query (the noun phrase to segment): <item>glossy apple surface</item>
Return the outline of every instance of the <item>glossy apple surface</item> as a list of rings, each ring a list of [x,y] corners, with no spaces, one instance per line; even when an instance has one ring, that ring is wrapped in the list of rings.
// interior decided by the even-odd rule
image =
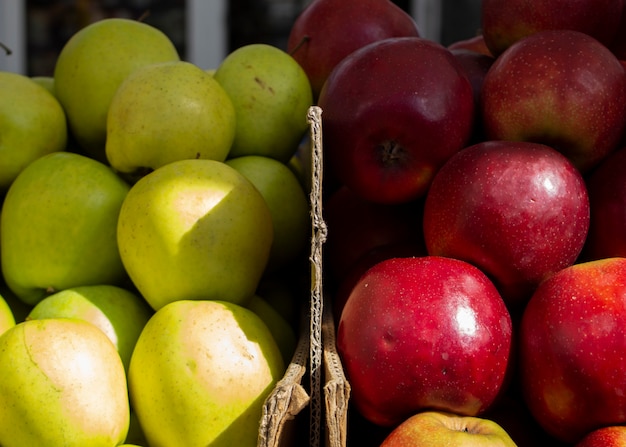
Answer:
[[[345,303],[338,327],[337,344],[351,387],[351,395],[355,408],[369,421],[380,426],[394,426],[419,410],[436,409],[472,416],[485,412],[507,384],[512,338],[512,325],[510,316],[493,283],[477,268],[465,262],[449,258],[427,256],[389,259],[376,264],[361,277]]]
[[[591,37],[581,32],[565,30],[551,30],[536,33],[519,41],[498,57],[485,77],[482,88],[482,117],[488,139],[528,141],[550,145],[569,157],[580,171],[586,172],[617,147],[624,133],[626,122],[626,86],[624,69],[617,58],[607,48]]]
[[[589,224],[589,205],[588,196],[582,176],[562,154],[547,146],[523,142],[490,141],[476,144],[465,149],[449,160],[438,173],[426,198],[424,209],[424,237],[429,254],[462,259],[479,267],[493,280],[511,310],[519,308],[527,301],[537,284],[547,276],[573,263],[582,249]]]
[[[354,51],[370,43],[387,38],[406,36],[419,37],[416,20],[390,0],[316,0],[303,10],[292,25],[288,38],[287,50],[303,68],[309,77],[315,98],[318,97],[324,83],[332,70],[340,61]]]
[[[475,417],[461,416],[455,414],[435,411],[424,411],[410,417],[393,430],[379,447],[470,447],[474,446],[487,447],[516,447],[515,443],[504,429],[496,423],[488,419]]]
[[[458,40],[448,45],[448,50],[467,50],[493,57],[493,55],[485,43],[484,37],[481,33],[477,35],[469,38]]]
[[[626,397],[623,391],[626,387],[626,377],[623,366],[626,361],[626,341],[623,330],[626,323],[626,258],[610,258],[575,265],[562,270],[545,281],[539,286],[526,307],[520,326],[520,371],[523,394],[531,413],[547,432],[563,442],[575,443],[591,431],[603,426],[626,424]]]
[[[474,118],[474,103],[472,86],[456,59],[445,47],[423,38],[395,38],[376,42],[356,51],[342,61],[330,75],[320,95],[319,106],[323,109],[325,159],[332,175],[363,198],[380,203],[396,203],[407,202],[423,196],[435,173],[448,158],[465,146],[472,134]]]
[[[483,0],[481,4],[481,18],[482,30],[486,44],[493,54],[498,55],[522,38],[542,30],[564,29],[580,31],[594,37],[604,44],[611,42],[616,35],[623,6],[623,0],[535,0],[531,2],[524,0]]]
[[[587,187],[591,209],[589,230],[582,256],[587,260],[591,260],[619,256],[626,256],[626,146],[612,153],[597,166],[586,179]]]
[[[575,447],[626,447],[626,426],[606,426],[592,431],[576,444]]]

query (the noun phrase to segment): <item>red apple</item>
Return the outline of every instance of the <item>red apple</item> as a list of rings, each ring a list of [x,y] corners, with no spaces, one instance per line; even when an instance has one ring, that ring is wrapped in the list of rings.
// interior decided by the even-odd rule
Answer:
[[[520,40],[498,57],[484,79],[482,90],[482,116],[486,134],[489,139],[500,140],[530,141],[550,145],[569,157],[581,172],[587,171],[618,146],[626,128],[626,77],[624,69],[618,59],[604,46],[590,36],[576,31],[564,30],[552,30],[539,32]]]
[[[575,445],[574,447],[626,447],[626,426],[621,425],[619,426],[610,426],[599,428],[591,432]]]
[[[337,335],[337,345],[351,388],[352,404],[365,419],[380,426],[392,426],[398,424],[414,413],[427,409],[436,409],[471,416],[479,415],[491,406],[508,382],[509,360],[512,347],[512,323],[505,305],[492,282],[477,268],[465,262],[449,258],[427,256],[388,259],[373,266],[360,278],[346,302],[341,315]]]
[[[334,67],[344,58],[354,51],[370,43],[387,38],[409,36],[418,37],[419,33],[415,20],[406,12],[389,0],[314,0],[297,17],[290,30],[287,43],[287,51],[300,63],[310,80],[315,98],[317,98],[324,82]]]
[[[626,147],[622,147],[605,158],[590,174],[586,179],[591,211],[589,231],[582,256],[585,260],[592,260],[620,256],[626,257]]]
[[[488,56],[493,57],[493,55],[485,43],[484,37],[482,33],[475,36],[468,38],[456,41],[448,45],[448,50],[467,50],[479,53]]]
[[[451,158],[436,175],[425,201],[423,222],[425,243],[429,254],[457,258],[472,263],[482,270],[493,280],[512,312],[517,312],[527,301],[537,285],[549,275],[574,263],[583,247],[589,224],[589,202],[584,180],[569,160],[556,150],[544,145],[525,142],[487,141],[466,148]]]
[[[325,268],[329,279],[335,281],[341,281],[361,258],[370,252],[385,246],[394,245],[424,246],[421,226],[423,201],[404,204],[384,204],[376,203],[363,199],[348,188],[343,186],[330,195],[324,205],[324,217],[328,231],[325,247]],[[419,254],[425,254],[424,247]]]
[[[483,418],[457,415],[452,413],[433,411],[424,411],[410,417],[393,430],[379,447],[516,447],[515,443],[504,429],[494,421]]]
[[[323,109],[325,157],[334,176],[364,199],[382,203],[399,203],[414,200],[424,195],[435,173],[448,158],[465,146],[472,134],[474,118],[474,103],[472,87],[462,68],[451,52],[441,45],[423,38],[392,38],[370,44],[346,57],[331,73],[320,95],[319,106]]]
[[[482,0],[481,7],[481,25],[486,45],[494,55],[498,55],[520,39],[540,31],[563,29],[580,31],[597,39],[605,45],[609,44],[614,38],[617,32],[623,7],[623,0],[532,0]]]
[[[520,326],[520,374],[524,397],[533,416],[547,432],[563,442],[576,443],[594,429],[609,425],[622,425],[626,423],[626,338],[623,331],[626,326],[626,258],[609,258],[601,260],[580,263],[561,270],[540,284],[526,307]]]

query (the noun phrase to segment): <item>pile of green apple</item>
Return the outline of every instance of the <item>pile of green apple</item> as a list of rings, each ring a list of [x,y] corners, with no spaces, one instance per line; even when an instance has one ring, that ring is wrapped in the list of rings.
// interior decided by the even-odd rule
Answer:
[[[283,375],[296,347],[301,297],[307,296],[309,217],[307,166],[307,110],[313,103],[312,85],[303,69],[287,52],[266,44],[250,44],[229,53],[218,67],[200,67],[181,59],[167,35],[143,22],[123,19],[105,19],[82,28],[68,40],[58,57],[53,77],[36,78],[0,71],[0,256],[2,275],[0,294],[0,444],[4,446],[117,446],[125,443],[146,446],[256,446],[263,401]]]
[[[314,0],[296,20],[289,40],[292,54],[308,72],[323,114],[325,220],[329,231],[325,247],[324,279],[337,322],[337,346],[351,389],[347,446],[626,446],[626,339],[623,333],[626,317],[626,8],[624,0],[482,0],[480,34],[447,46],[420,37],[413,19],[387,0]]]

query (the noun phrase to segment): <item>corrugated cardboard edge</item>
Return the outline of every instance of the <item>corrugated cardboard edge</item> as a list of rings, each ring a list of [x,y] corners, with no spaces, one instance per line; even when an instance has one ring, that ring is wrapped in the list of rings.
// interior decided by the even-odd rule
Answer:
[[[311,260],[311,287],[310,308],[304,313],[306,317],[303,323],[298,345],[293,357],[283,377],[276,385],[264,402],[257,443],[258,447],[284,447],[288,441],[285,437],[286,424],[293,419],[309,404],[311,405],[309,435],[310,447],[320,447],[322,409],[321,392],[323,348],[322,343],[322,315],[323,311],[321,271],[322,267],[322,246],[326,239],[326,227],[322,217],[322,156],[321,109],[315,105],[308,109],[307,118],[310,126],[311,148],[311,189],[310,193],[312,228],[310,262]],[[306,370],[306,360],[309,359],[311,396],[308,395],[301,382]]]
[[[347,442],[347,431],[348,407],[351,388],[344,371],[336,346],[336,339],[335,324],[330,303],[326,302],[324,307],[323,330],[324,362],[326,382],[324,387],[326,430],[325,444],[329,447],[345,447]]]

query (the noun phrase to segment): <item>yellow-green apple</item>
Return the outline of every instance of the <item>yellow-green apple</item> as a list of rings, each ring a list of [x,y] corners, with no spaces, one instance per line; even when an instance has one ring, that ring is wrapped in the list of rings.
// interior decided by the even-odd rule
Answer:
[[[16,322],[15,317],[11,308],[8,303],[2,295],[0,295],[0,335],[5,332],[12,327],[15,326]]]
[[[306,72],[311,84],[316,99],[318,97],[323,85],[330,73],[338,63],[351,53],[360,48],[375,41],[393,37],[419,37],[418,27],[412,16],[390,0],[316,0],[308,5],[296,18],[289,32],[287,50],[298,62]]]
[[[21,300],[33,305],[50,293],[77,286],[122,283],[127,277],[119,254],[116,236],[118,215],[130,187],[109,166],[85,156],[68,152],[57,152],[42,157],[29,164],[13,182],[5,198],[2,210],[0,230],[2,272],[7,285]]]
[[[56,95],[54,87],[54,77],[52,76],[46,76],[42,75],[40,76],[32,76],[31,79],[32,80],[43,87],[56,97]]]
[[[93,324],[105,333],[117,349],[127,371],[131,355],[140,333],[153,312],[142,297],[130,291],[117,286],[109,285],[94,285],[71,288],[63,290],[46,297],[34,306],[28,315],[26,319],[67,318],[75,318],[84,320]]]
[[[626,426],[622,425],[617,425],[613,426],[608,426],[599,428],[589,433],[582,439],[576,443],[574,447],[626,447]]]
[[[120,254],[127,273],[141,295],[155,311],[172,301],[184,299],[216,299],[245,304],[254,293],[267,264],[273,239],[273,227],[271,213],[265,199],[249,180],[225,163],[213,160],[191,159],[176,161],[165,165],[144,176],[132,186],[121,207],[117,231]]]
[[[549,30],[535,33],[517,42],[498,57],[485,77],[482,90],[482,116],[486,137],[493,140],[528,141],[550,145],[569,157],[581,172],[586,172],[620,144],[626,125],[626,74],[619,60],[603,45],[588,35],[577,31],[565,30]]]
[[[273,273],[262,276],[255,293],[258,295],[272,306],[290,325],[295,330],[299,327],[300,321],[300,308],[304,298],[307,297],[310,289],[308,282],[300,282],[295,274],[286,274],[286,271],[280,271]]]
[[[328,234],[325,244],[325,274],[330,282],[341,282],[359,261],[370,252],[390,246],[409,246],[415,255],[422,255],[426,253],[421,228],[423,201],[418,200],[404,204],[385,204],[373,202],[362,198],[346,186],[342,186],[330,195],[324,205],[324,217],[328,230]]]
[[[575,262],[583,247],[588,229],[590,209],[588,195],[582,175],[565,156],[551,147],[529,142],[487,141],[467,147],[451,158],[437,174],[426,197],[423,223],[425,243],[429,254],[457,258],[472,263],[482,270],[493,280],[512,313],[518,314],[538,284],[548,276]]]
[[[577,442],[592,430],[609,425],[624,425],[626,421],[626,395],[622,392],[626,387],[626,376],[622,366],[626,360],[626,341],[622,329],[626,323],[626,259],[617,257],[581,263],[562,269],[541,283],[526,306],[519,331],[519,363],[522,393],[533,416],[545,430],[557,439],[572,444]]]
[[[0,278],[0,294],[6,302],[10,309],[14,317],[15,323],[19,323],[24,321],[32,309],[33,305],[29,305],[17,297],[13,291],[12,292],[3,279],[4,278]]]
[[[129,399],[126,377],[122,362],[114,346],[102,331],[90,323],[76,319],[54,319],[32,320],[19,323],[0,336],[0,443],[7,447],[30,446],[74,446],[113,447],[122,443],[126,437],[129,424]]]
[[[106,154],[109,164],[120,173],[140,176],[170,162],[182,159],[209,159],[221,161],[225,160],[233,142],[235,131],[235,110],[229,97],[222,87],[205,71],[193,64],[185,61],[172,61],[148,65],[138,68],[121,83],[111,101],[107,115]]]
[[[284,363],[277,345],[265,323],[252,311],[236,304],[215,300],[183,300],[171,303],[159,309],[149,321],[141,334],[132,357],[128,380],[131,400],[149,445],[165,445],[173,447],[233,446],[256,447],[263,401],[284,373]]]
[[[534,33],[546,30],[575,30],[589,35],[606,45],[613,41],[617,32],[623,7],[623,0],[535,0],[531,2],[524,0],[483,0],[481,4],[481,29],[487,46],[494,55],[499,55],[516,42]]]
[[[516,447],[515,443],[503,427],[491,420],[481,417],[463,416],[452,413],[439,411],[423,411],[409,417],[399,425],[385,438],[380,447],[472,447],[476,446],[487,447]]]
[[[70,129],[78,144],[86,153],[102,162],[106,162],[105,149],[107,112],[112,98],[122,81],[137,68],[154,63],[179,60],[179,55],[172,41],[160,30],[143,22],[121,18],[105,18],[81,28],[65,43],[58,56],[53,74],[56,94],[66,113]]]
[[[451,258],[425,256],[389,259],[376,264],[364,273],[353,289],[345,304],[338,326],[337,345],[351,388],[351,398],[357,411],[373,423],[384,426],[394,426],[418,411],[434,409],[470,416],[479,415],[490,407],[508,384],[512,346],[512,322],[504,302],[487,276],[471,264]]]
[[[20,74],[8,72],[0,72],[0,125],[0,187],[0,196],[4,194],[18,174],[29,164],[36,159],[51,152],[62,151],[66,149],[67,139],[67,124],[64,111],[57,99],[44,88],[25,76]]]
[[[256,294],[250,300],[246,307],[251,310],[262,319],[269,329],[281,352],[285,365],[290,362],[295,351],[297,343],[297,338],[294,329],[286,319],[271,305],[263,298]]]
[[[472,86],[460,65],[448,49],[435,42],[419,37],[388,38],[372,43],[350,54],[337,65],[328,78],[320,94],[318,103],[324,114],[324,143],[325,159],[332,176],[365,199],[383,203],[397,203],[411,201],[424,195],[435,173],[448,158],[466,145],[473,131],[474,103]]]
[[[270,157],[253,155],[230,158],[226,163],[245,177],[257,188],[268,204],[272,217],[274,236],[267,267],[266,272],[276,271],[289,265],[306,256],[310,234],[310,215],[308,198],[299,180],[290,168],[284,163]]]
[[[310,83],[302,67],[287,53],[281,49],[272,45],[259,43],[243,45],[227,55],[217,68],[213,76],[230,97],[235,108],[236,120],[234,140],[229,154],[229,158],[247,155],[261,155],[274,158],[285,163],[294,155],[302,138],[308,129],[307,112],[313,101]]]
[[[606,157],[586,178],[586,182],[590,204],[590,219],[589,230],[581,256],[582,260],[592,260],[610,257],[621,256],[626,257],[626,147],[621,147]]]

